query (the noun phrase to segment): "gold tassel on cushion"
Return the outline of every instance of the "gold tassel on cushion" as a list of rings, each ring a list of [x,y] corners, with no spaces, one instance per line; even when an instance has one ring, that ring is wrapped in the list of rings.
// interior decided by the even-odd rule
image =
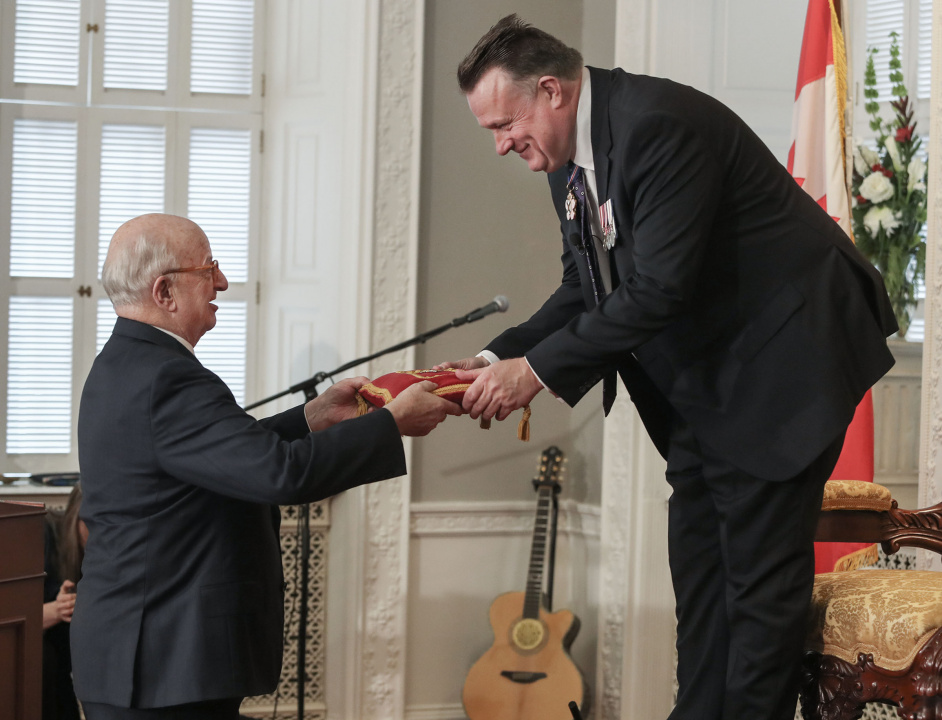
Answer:
[[[357,402],[357,417],[365,415],[368,411],[370,406],[368,402],[367,402],[358,392],[356,396]]]
[[[850,571],[876,564],[879,558],[877,545],[874,544],[867,547],[859,549],[838,559],[835,563],[834,572],[845,571]]]
[[[491,427],[491,420],[486,419],[482,416],[480,420],[480,428],[488,431]]]
[[[524,408],[522,417],[518,425],[517,435],[520,440],[525,441],[530,441],[530,426],[529,422],[531,415],[531,410],[528,404]]]

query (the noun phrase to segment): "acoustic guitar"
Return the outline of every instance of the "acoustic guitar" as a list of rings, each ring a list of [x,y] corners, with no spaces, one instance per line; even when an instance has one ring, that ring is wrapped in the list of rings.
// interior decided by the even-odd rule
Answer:
[[[551,502],[559,488],[558,479],[564,454],[554,445],[543,452],[539,468],[539,477],[534,480],[538,493],[536,517],[525,592],[509,592],[496,597],[490,608],[490,621],[494,635],[493,645],[472,667],[467,676],[463,690],[463,705],[470,720],[572,720],[568,704],[573,701],[582,708],[585,696],[584,679],[567,652],[579,630],[579,619],[569,610],[549,612],[543,603],[543,576]]]

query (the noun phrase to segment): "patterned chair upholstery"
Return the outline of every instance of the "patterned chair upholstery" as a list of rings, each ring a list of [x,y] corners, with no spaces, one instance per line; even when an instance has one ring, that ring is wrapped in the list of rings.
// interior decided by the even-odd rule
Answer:
[[[862,569],[816,575],[803,672],[800,705],[805,720],[855,720],[861,717],[867,702],[878,702],[896,706],[898,715],[907,720],[942,720],[942,573],[927,571]],[[820,541],[880,542],[886,555],[894,553],[904,546],[918,547],[942,553],[942,504],[916,511],[901,510],[883,486],[857,481],[828,481],[816,538]]]

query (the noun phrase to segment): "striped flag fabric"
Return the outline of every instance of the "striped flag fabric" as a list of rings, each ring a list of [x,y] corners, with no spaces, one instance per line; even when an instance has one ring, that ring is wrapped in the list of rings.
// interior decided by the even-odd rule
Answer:
[[[845,46],[836,0],[809,0],[801,51],[792,123],[792,141],[787,160],[787,169],[803,189],[852,237],[845,118],[848,74]],[[874,473],[874,429],[872,396],[869,390],[858,407],[845,439],[842,453],[830,478],[872,481]],[[850,569],[877,562],[877,545],[858,543],[815,543],[816,573]]]

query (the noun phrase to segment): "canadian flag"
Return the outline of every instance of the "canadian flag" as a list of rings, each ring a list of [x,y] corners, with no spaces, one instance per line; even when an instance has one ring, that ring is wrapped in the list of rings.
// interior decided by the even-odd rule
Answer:
[[[847,94],[847,64],[844,40],[834,0],[809,0],[801,52],[792,125],[792,141],[787,162],[788,170],[799,184],[851,236],[850,205],[845,158],[845,110]],[[874,429],[872,396],[869,390],[858,407],[846,435],[842,451],[831,478],[872,481],[874,472]],[[876,545],[857,543],[815,543],[816,572],[849,569],[877,561]]]

